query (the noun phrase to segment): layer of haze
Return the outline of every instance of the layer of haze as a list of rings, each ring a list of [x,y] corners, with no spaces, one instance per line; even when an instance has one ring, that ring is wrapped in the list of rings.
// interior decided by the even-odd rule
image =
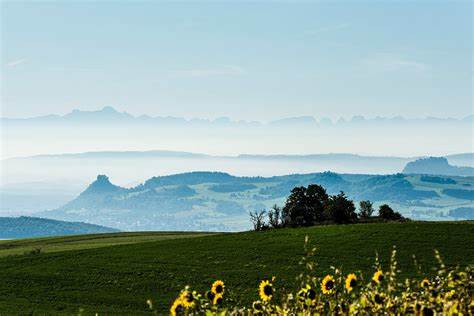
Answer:
[[[200,3],[128,2],[32,2],[2,1],[1,6],[1,103],[2,117],[28,117],[53,113],[64,114],[75,108],[90,110],[110,105],[133,114],[211,118],[226,116],[239,119],[267,121],[278,118],[305,115],[336,118],[356,115],[421,117],[430,116],[460,118],[472,114],[472,3],[468,1],[403,1],[271,3],[213,2]]]

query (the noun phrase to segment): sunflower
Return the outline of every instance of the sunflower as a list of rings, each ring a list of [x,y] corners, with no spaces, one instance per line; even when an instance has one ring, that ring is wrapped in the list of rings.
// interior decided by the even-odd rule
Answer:
[[[215,294],[211,291],[207,291],[205,294],[208,299],[212,302],[214,300]]]
[[[252,308],[257,311],[262,311],[263,309],[262,303],[259,301],[254,301],[252,304]]]
[[[322,280],[321,285],[321,289],[324,294],[331,294],[334,290],[334,284],[335,286],[334,278],[330,275],[326,275],[324,279]]]
[[[379,284],[384,278],[383,272],[381,270],[377,270],[374,274],[372,279],[375,283]]]
[[[384,302],[384,296],[377,293],[374,296],[374,301],[375,303],[380,305],[381,304]]]
[[[357,278],[355,274],[353,273],[352,273],[348,275],[345,281],[345,287],[347,291],[347,292],[351,292],[357,285]]]
[[[182,298],[180,297],[176,299],[170,309],[170,312],[172,316],[184,315],[184,311],[185,309]]]
[[[194,295],[191,291],[184,291],[181,295],[180,297],[183,305],[186,308],[191,308],[194,306],[196,299]]]
[[[308,288],[306,292],[306,298],[311,300],[312,302],[316,297],[316,291],[314,289],[310,288]]]
[[[273,293],[273,285],[270,281],[266,280],[263,281],[262,280],[259,286],[259,292],[260,298],[264,301],[270,301],[272,297]]]
[[[215,295],[214,299],[213,300],[213,304],[216,305],[221,305],[223,300],[222,294],[218,295]]]
[[[420,284],[420,287],[425,288],[427,288],[430,284],[429,280],[426,278],[422,280]]]
[[[220,280],[216,280],[212,285],[211,289],[212,293],[213,293],[217,296],[218,295],[223,295],[225,287],[224,282]]]

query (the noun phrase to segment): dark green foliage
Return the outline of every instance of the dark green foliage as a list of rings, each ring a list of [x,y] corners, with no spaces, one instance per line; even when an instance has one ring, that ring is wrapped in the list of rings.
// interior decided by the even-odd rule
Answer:
[[[372,202],[368,200],[364,200],[366,201],[360,201],[359,204],[359,217],[365,219],[370,218],[373,214],[374,211]]]
[[[284,221],[282,209],[277,205],[274,205],[268,212],[268,223],[269,227],[274,228],[279,228],[283,226]]]
[[[342,267],[347,273],[361,271],[365,282],[369,282],[372,274],[375,252],[379,254],[383,270],[387,270],[392,246],[397,246],[397,261],[402,272],[400,279],[419,276],[411,255],[415,255],[424,275],[436,275],[431,267],[436,266],[433,249],[438,249],[448,267],[459,265],[463,267],[474,263],[474,236],[474,225],[470,223],[430,223],[411,222],[399,223],[318,226],[307,228],[270,230],[258,233],[251,232],[203,237],[145,242],[136,244],[38,254],[33,256],[16,256],[0,258],[0,315],[32,314],[37,315],[77,315],[80,308],[84,308],[84,315],[151,315],[145,302],[152,299],[160,314],[167,314],[171,303],[182,288],[188,284],[203,294],[214,280],[221,279],[241,303],[249,304],[257,298],[257,287],[261,279],[276,277],[275,286],[276,293],[281,293],[282,288],[290,289],[297,288],[299,282],[295,279],[302,270],[298,263],[303,255],[303,245],[306,234],[317,248],[316,257],[318,264],[316,276],[321,277],[328,273],[332,273],[331,266]],[[68,246],[72,241],[68,238],[65,242]]]
[[[297,187],[292,190],[290,195],[287,199],[285,206],[283,208],[283,216],[286,226],[298,227],[305,226],[312,226],[319,222],[325,221],[325,208],[329,200],[329,197],[325,190],[321,185],[312,184],[307,187]]]
[[[443,189],[443,193],[447,195],[455,198],[468,200],[473,201],[474,199],[474,190],[453,189],[452,189]]]
[[[385,204],[384,204],[379,207],[378,213],[379,218],[385,220],[390,220],[395,221],[402,220],[404,219],[402,215],[399,213],[394,211],[389,205]]]
[[[326,214],[326,218],[333,222],[338,224],[355,223],[357,220],[357,215],[355,212],[355,207],[353,201],[349,200],[342,191],[338,195],[330,196],[329,200],[325,209]]]

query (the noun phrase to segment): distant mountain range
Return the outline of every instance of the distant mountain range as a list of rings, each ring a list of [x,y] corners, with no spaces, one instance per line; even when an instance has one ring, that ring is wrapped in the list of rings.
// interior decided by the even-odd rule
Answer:
[[[469,115],[461,119],[429,117],[421,118],[405,118],[401,116],[366,118],[363,116],[355,116],[348,120],[341,118],[334,121],[325,117],[320,118],[319,120],[311,116],[301,116],[284,118],[267,122],[251,121],[247,121],[243,120],[235,121],[228,117],[220,117],[212,120],[200,118],[186,119],[181,117],[161,116],[153,116],[145,115],[135,116],[125,112],[121,112],[110,106],[106,106],[99,110],[91,111],[87,111],[76,109],[64,115],[51,114],[42,116],[27,118],[10,118],[4,117],[0,119],[4,123],[26,122],[30,123],[79,122],[90,124],[94,124],[98,122],[105,123],[125,123],[123,122],[144,124],[149,123],[156,123],[168,125],[183,124],[191,124],[200,125],[204,124],[223,125],[250,125],[254,126],[269,125],[277,127],[286,126],[297,126],[320,125],[324,126],[333,125],[356,124],[379,123],[387,124],[394,123],[412,123],[419,124],[425,122],[429,123],[452,122],[463,122],[472,124],[474,120],[474,115]]]
[[[38,214],[43,217],[72,221],[81,221],[100,224],[125,230],[241,230],[249,228],[248,211],[267,209],[275,204],[282,205],[293,187],[316,183],[324,186],[331,195],[343,191],[354,201],[369,199],[377,204],[388,203],[408,217],[416,219],[446,219],[450,210],[462,207],[473,207],[474,193],[474,177],[447,177],[397,174],[389,175],[373,175],[339,174],[330,172],[267,177],[237,177],[223,172],[192,172],[151,178],[141,184],[130,188],[125,188],[112,184],[106,175],[100,175],[76,198],[58,209]]]
[[[403,173],[408,174],[426,174],[458,176],[474,176],[474,168],[470,167],[462,167],[454,166],[449,164],[447,159],[443,157],[429,157],[416,160],[408,163],[403,170]]]
[[[22,217],[0,217],[0,239],[28,238],[39,237],[57,236],[81,234],[105,233],[118,232],[118,230],[112,228],[80,222],[70,222],[54,220],[42,218],[20,216]]]

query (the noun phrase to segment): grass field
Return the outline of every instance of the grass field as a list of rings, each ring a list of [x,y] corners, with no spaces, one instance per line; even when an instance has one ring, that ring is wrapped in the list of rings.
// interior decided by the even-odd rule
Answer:
[[[211,235],[211,233],[179,232],[133,232],[131,233],[120,233],[94,234],[74,236],[40,238],[0,241],[0,257],[26,254],[37,251],[44,253],[73,250],[89,249],[103,247],[127,244],[131,244],[170,239],[184,238],[188,238]]]
[[[415,254],[427,273],[434,273],[429,269],[435,265],[433,249],[439,249],[448,266],[474,264],[474,224],[469,222],[459,223],[430,223],[414,222],[402,224],[370,224],[327,226],[297,229],[285,229],[260,233],[252,232],[185,238],[159,238],[160,234],[148,233],[135,234],[140,241],[133,244],[121,244],[91,249],[72,249],[67,244],[70,237],[38,240],[39,244],[59,242],[47,253],[48,246],[44,246],[46,253],[31,255],[3,256],[0,260],[0,314],[32,313],[37,314],[75,314],[83,307],[86,314],[148,314],[145,300],[152,297],[161,312],[166,313],[170,303],[181,288],[188,284],[201,291],[205,291],[214,279],[222,279],[237,300],[247,303],[256,298],[256,287],[262,278],[276,276],[276,289],[288,288],[293,289],[296,285],[295,277],[301,272],[298,262],[303,254],[303,240],[307,234],[318,248],[318,273],[323,274],[329,271],[331,265],[342,268],[345,272],[359,271],[370,273],[375,253],[379,253],[382,263],[386,266],[393,245],[397,246],[399,263],[405,277],[416,275],[411,256]],[[115,234],[111,241],[106,234],[107,243],[112,244],[115,237],[120,244],[124,239],[134,239],[133,235]],[[31,245],[36,240],[9,242]],[[85,241],[86,248],[90,248],[89,243]],[[65,251],[58,251],[62,245]]]

